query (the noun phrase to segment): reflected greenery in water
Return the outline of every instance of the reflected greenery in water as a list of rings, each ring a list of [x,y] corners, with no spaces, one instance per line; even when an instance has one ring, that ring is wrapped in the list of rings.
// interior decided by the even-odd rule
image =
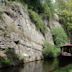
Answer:
[[[43,62],[43,69],[44,71],[42,72],[51,72],[56,69],[57,69],[58,65],[59,64],[57,59],[53,60],[50,60]]]
[[[54,60],[40,61],[32,62],[24,64],[24,66],[21,66],[12,68],[0,69],[0,72],[72,72],[72,64],[63,66],[58,65],[60,64],[59,60],[56,59]]]
[[[59,68],[56,70],[52,72],[72,72],[72,64],[71,64],[67,66],[62,68]]]

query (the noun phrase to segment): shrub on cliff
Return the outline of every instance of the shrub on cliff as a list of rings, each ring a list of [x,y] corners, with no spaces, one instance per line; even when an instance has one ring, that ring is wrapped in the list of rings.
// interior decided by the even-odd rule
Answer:
[[[15,49],[13,48],[6,48],[5,51],[6,57],[0,57],[0,66],[5,67],[9,66],[13,65],[11,66],[19,65],[19,64],[24,62],[24,57],[23,59],[20,57],[18,57],[20,56],[15,53]],[[20,58],[21,58],[21,59],[20,60]]]
[[[55,28],[53,28],[52,31],[54,42],[58,47],[59,47],[67,43],[68,43],[68,39],[66,34],[63,28],[59,27]]]
[[[36,28],[42,32],[44,34],[45,33],[47,29],[42,19],[38,14],[38,12],[37,14],[34,10],[33,12],[30,8],[29,13],[31,19],[35,24]]]
[[[0,65],[5,66],[6,64],[6,66],[11,64],[11,61],[9,59],[5,59],[4,58],[0,59]]]
[[[55,48],[57,47],[45,41],[44,43],[43,54],[44,58],[53,58],[57,57],[60,53],[60,49],[59,48]]]
[[[19,61],[18,55],[15,53],[15,49],[13,48],[7,48],[5,53],[7,56],[7,57],[11,62],[12,63],[16,61]]]

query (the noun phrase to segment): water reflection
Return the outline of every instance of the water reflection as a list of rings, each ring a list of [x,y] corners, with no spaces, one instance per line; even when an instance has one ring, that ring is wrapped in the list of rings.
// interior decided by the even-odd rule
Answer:
[[[59,68],[52,72],[72,72],[72,64],[69,65],[61,68]]]
[[[43,62],[41,61],[36,61],[38,62],[32,62],[24,65],[26,66],[20,71],[23,72],[42,72],[43,70],[43,64],[42,66]]]
[[[24,67],[12,67],[10,68],[6,68],[0,69],[0,72],[21,72],[21,69]]]
[[[55,68],[56,70],[59,64],[58,60],[56,58],[55,60],[51,61],[53,60],[48,61],[50,60],[43,62],[43,72],[51,72],[55,70]]]
[[[56,59],[52,61],[51,60],[49,61],[41,61],[33,62],[25,64],[23,65],[25,66],[22,66],[11,68],[0,69],[0,72],[72,72],[72,65],[71,64],[63,67],[59,66],[60,62],[61,61],[59,61]]]
[[[58,64],[58,61],[44,61],[46,62],[42,61],[35,61],[37,62],[33,62],[25,64],[24,63],[24,67],[19,67],[11,68],[1,69],[0,72],[49,72],[53,70]]]

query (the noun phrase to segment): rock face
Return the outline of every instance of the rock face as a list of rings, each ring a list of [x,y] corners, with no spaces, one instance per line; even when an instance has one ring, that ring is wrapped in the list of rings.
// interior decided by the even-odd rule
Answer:
[[[59,22],[59,18],[57,14],[54,14],[54,17],[50,20],[49,25],[51,31],[53,28],[63,28]]]
[[[2,19],[0,19],[0,49],[3,49],[1,50],[8,48],[12,48],[14,49],[16,54],[21,58],[19,59],[24,59],[24,62],[35,61],[33,60],[38,60],[42,59],[42,53],[43,43],[45,39],[52,44],[54,44],[53,42],[51,33],[49,28],[48,27],[48,31],[45,36],[45,37],[38,31],[37,30],[35,26],[36,25],[32,23],[29,17],[26,7],[24,7],[20,4],[16,3],[9,4],[9,3],[3,8],[5,9],[2,9],[3,12],[1,16]]]
[[[46,29],[48,30],[45,34],[45,40],[49,43],[53,45],[54,45],[53,38],[51,32],[49,28]]]

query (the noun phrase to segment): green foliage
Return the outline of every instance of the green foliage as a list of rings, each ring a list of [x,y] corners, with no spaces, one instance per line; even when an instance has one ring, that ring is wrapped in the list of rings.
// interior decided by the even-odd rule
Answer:
[[[53,37],[55,44],[59,47],[67,43],[68,43],[68,39],[66,34],[64,30],[62,29],[64,28],[59,27],[57,28],[53,28],[52,31]]]
[[[18,1],[22,3],[23,5],[24,3],[28,5],[28,9],[31,9],[36,12],[40,14],[40,12],[42,16],[42,14],[48,17],[51,17],[54,13],[54,8],[51,0],[9,0],[12,1]]]
[[[41,7],[40,0],[7,0],[10,1],[14,1],[21,2],[23,4],[27,4],[29,9],[33,9],[33,10],[38,12],[41,11]]]
[[[35,11],[29,10],[29,14],[32,20],[35,24],[37,29],[39,30],[44,34],[47,30],[47,29],[42,19]]]
[[[3,20],[2,16],[3,12],[1,10],[0,12],[0,19]]]
[[[14,48],[7,48],[6,47],[5,52],[6,57],[0,57],[0,65],[4,66],[2,67],[12,65],[17,65],[17,63],[20,64],[18,63],[23,63],[24,59],[23,57],[23,59],[19,59],[19,57],[15,52]]]
[[[52,16],[52,13],[50,9],[47,4],[44,4],[42,5],[43,9],[43,16],[47,17],[48,18]]]
[[[57,8],[58,9],[57,12],[59,14],[61,25],[62,23],[65,30],[70,38],[71,39],[72,35],[72,0],[65,0],[67,1],[63,0],[57,0],[58,5]],[[71,40],[70,40],[70,41],[71,41]]]
[[[2,59],[0,62],[2,65],[10,65],[11,63],[12,62],[8,59]]]
[[[19,61],[19,59],[16,53],[15,52],[14,48],[7,48],[5,53],[7,56],[7,57],[11,62],[11,63],[17,60]]]
[[[72,72],[72,64],[70,64],[64,67],[59,68],[52,72]]]
[[[29,10],[30,9],[34,11],[43,17],[43,18],[46,17],[49,19],[49,18],[53,17],[54,12],[54,8],[53,4],[51,0],[8,0],[11,1],[15,1],[20,2],[24,5],[27,4]]]
[[[57,57],[60,53],[60,48],[56,48],[56,46],[52,45],[46,41],[44,43],[43,54],[45,59],[46,58],[51,57],[49,58],[53,57]]]
[[[47,2],[47,4],[49,8],[48,10],[50,10],[50,14],[49,12],[51,18],[52,16],[53,18],[53,15],[55,12],[54,8],[55,9],[53,2],[52,4],[52,0],[46,0],[45,5]]]
[[[66,7],[65,9],[66,5],[64,0],[56,0],[56,1],[55,5],[56,4],[57,13],[62,11],[62,10],[66,9]]]
[[[64,10],[59,14],[60,18],[60,22],[61,20],[63,24],[65,29],[67,30],[65,31],[71,32],[72,30],[72,12],[68,12],[67,10]]]
[[[28,5],[28,8],[33,10],[39,13],[40,12],[42,11],[42,7],[40,1],[41,0],[27,0],[23,1]]]
[[[72,23],[67,23],[66,26],[68,31],[71,32],[72,32]]]
[[[28,1],[26,3],[28,4],[29,8],[44,16],[48,17],[48,18],[53,16],[54,10],[53,4],[52,4],[51,0],[31,0],[33,1],[29,0],[25,0]],[[30,2],[29,3],[29,1],[30,1]]]
[[[55,13],[54,9],[53,4],[51,0],[44,0],[40,1],[41,6],[40,4],[41,10],[40,8],[41,12],[40,10],[41,13],[41,16],[47,17],[48,19],[52,17],[53,17],[54,11]]]
[[[68,35],[70,39],[71,42],[71,38],[70,34],[72,34],[71,31],[72,33],[72,12],[69,12],[65,10],[62,12],[61,13],[59,16],[60,16],[60,21],[63,25],[64,28]]]

